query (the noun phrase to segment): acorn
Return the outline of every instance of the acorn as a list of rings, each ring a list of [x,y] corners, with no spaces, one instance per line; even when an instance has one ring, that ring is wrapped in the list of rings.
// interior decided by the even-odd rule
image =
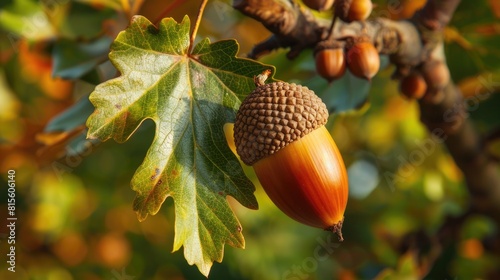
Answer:
[[[447,84],[449,83],[450,79],[450,74],[449,69],[446,64],[442,61],[436,60],[427,61],[423,66],[422,69],[423,76],[427,84],[430,88],[439,90],[444,89]]]
[[[341,241],[343,240],[341,231],[348,195],[348,182],[344,162],[336,145],[325,125],[328,118],[328,112],[326,106],[314,92],[306,87],[287,82],[276,82],[268,84],[259,83],[259,79],[255,79],[257,87],[242,103],[237,113],[234,128],[234,136],[237,153],[245,164],[252,166],[260,182],[268,196],[280,210],[293,219],[301,223],[336,233]]]
[[[408,98],[411,99],[421,99],[425,94],[427,90],[427,84],[421,74],[415,73],[411,73],[411,74],[403,78],[400,83],[400,92]]]
[[[303,3],[308,7],[315,10],[322,11],[328,10],[333,6],[334,0],[303,0]]]
[[[352,45],[347,52],[347,64],[350,71],[355,76],[369,80],[379,71],[380,65],[380,58],[377,50],[371,42],[364,40],[360,40]]]
[[[363,21],[367,19],[371,13],[373,8],[373,5],[371,0],[352,0],[348,13],[348,22],[357,21]]]
[[[373,9],[373,5],[371,0],[337,0],[335,3],[335,12],[336,16],[340,18],[343,21],[349,23],[353,21],[363,21],[367,19],[370,15]]]
[[[326,48],[315,51],[315,61],[317,73],[329,82],[330,82],[343,76],[346,69],[346,65],[344,52],[343,48],[337,47],[339,48]]]

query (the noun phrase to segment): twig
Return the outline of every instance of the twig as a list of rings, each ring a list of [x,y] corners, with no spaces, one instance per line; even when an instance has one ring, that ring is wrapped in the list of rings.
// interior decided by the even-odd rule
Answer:
[[[262,43],[258,44],[249,56],[255,58],[274,50],[278,46],[282,48],[291,48],[287,58],[293,59],[302,51],[307,48],[314,48],[317,43],[327,38],[330,33],[331,21],[317,19],[306,9],[302,9],[292,1],[276,0],[278,1],[258,0],[239,1],[235,0],[233,7],[248,16],[257,20],[273,33],[271,45],[269,39]],[[336,20],[332,31],[334,39],[339,39],[347,37],[357,37],[365,29],[364,35],[368,36],[374,43],[380,53],[393,55],[394,61],[401,64],[415,64],[422,59],[421,55],[423,48],[418,31],[412,23],[406,21],[398,22],[380,18],[375,21],[369,21],[362,25],[357,22],[349,24]]]
[[[259,21],[269,30],[274,34],[278,45],[284,48],[290,47],[291,49],[288,55],[289,58],[295,58],[303,50],[307,48],[314,47],[315,43],[326,37],[328,30],[327,25],[327,21],[320,23],[308,10],[299,8],[301,7],[293,1],[281,0],[272,1],[266,0],[234,0],[233,7],[246,15]],[[257,57],[274,49],[263,49],[268,43],[262,43],[259,48],[260,53],[253,52],[253,56]],[[274,48],[277,44],[273,44],[269,47]]]
[[[448,24],[461,0],[441,0],[437,1],[433,0],[429,0],[421,11],[418,12],[417,17],[417,21],[422,24],[430,30],[435,31],[440,31]]]
[[[198,13],[190,39],[190,44],[188,49],[188,53],[192,53],[191,52],[194,46],[194,42],[197,34],[198,29],[200,25],[203,13],[204,10],[208,1],[209,0],[202,0],[201,4],[200,5]]]

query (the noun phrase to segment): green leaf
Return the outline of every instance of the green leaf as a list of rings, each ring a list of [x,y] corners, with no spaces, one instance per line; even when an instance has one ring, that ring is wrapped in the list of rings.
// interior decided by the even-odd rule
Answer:
[[[395,279],[404,279],[408,280],[419,279],[419,269],[415,259],[414,253],[410,251],[400,256],[396,271],[391,268],[387,268],[383,270],[377,275],[376,280]]]
[[[81,81],[77,81],[75,85],[74,95],[83,95],[76,103],[50,120],[44,128],[44,132],[70,132],[85,124],[86,121],[93,111],[93,107],[89,100],[88,94],[94,90],[95,86]],[[88,149],[88,144],[89,142],[83,134],[78,136],[68,143],[66,147],[66,156],[76,156],[85,152],[85,149]],[[98,140],[95,140],[91,143],[98,144]]]
[[[148,214],[156,214],[167,197],[173,197],[176,216],[175,227],[174,252],[184,245],[184,254],[189,264],[196,264],[203,274],[208,275],[213,260],[221,262],[225,243],[237,247],[244,247],[244,240],[239,222],[226,201],[226,195],[234,196],[242,205],[257,210],[257,202],[253,194],[255,188],[245,175],[237,159],[226,143],[223,128],[224,123],[233,121],[242,99],[254,89],[253,76],[273,67],[236,57],[238,46],[234,39],[212,43],[205,39],[195,46],[192,53],[188,55],[190,25],[188,16],[179,24],[170,18],[162,20],[158,29],[142,16],[135,16],[127,30],[120,33],[111,47],[110,59],[123,75],[98,86],[89,98],[96,109],[86,122],[89,129],[88,137],[103,140],[112,138],[119,142],[125,142],[146,119],[152,119],[156,125],[156,134],[144,160],[132,179],[132,187],[137,193],[133,206],[140,220],[144,220]]]
[[[326,105],[330,114],[343,114],[362,111],[364,109],[368,108],[369,103],[368,100],[369,94],[372,89],[372,85],[375,80],[369,81],[354,76],[350,71],[346,71],[344,75],[339,79],[329,83],[318,75],[315,76],[304,84],[316,92]],[[382,55],[380,59],[381,64],[380,69],[386,68],[389,64],[388,56]],[[375,90],[378,87],[374,86]]]
[[[92,112],[93,108],[87,97],[82,97],[79,101],[69,108],[53,118],[45,127],[44,131],[48,132],[61,131],[69,131],[85,123],[85,121]]]
[[[331,83],[327,83],[317,75],[305,84],[314,90],[326,105],[330,113],[330,114],[337,113],[345,113],[358,110],[366,104],[368,100],[368,95],[370,91],[371,85],[369,81],[355,77],[347,70],[343,77]]]
[[[498,31],[498,20],[494,13],[489,0],[481,0],[477,1],[462,1],[454,14],[451,22],[445,33],[446,44],[445,45],[445,50],[447,57],[447,62],[451,72],[453,80],[458,81],[462,79],[480,74],[484,72],[498,72],[500,68],[499,50],[500,38]]]
[[[54,63],[52,73],[53,71],[53,76],[69,79],[75,79],[81,77],[93,69],[100,63],[106,60],[112,40],[111,38],[104,36],[94,41],[86,43],[80,43],[66,39],[61,39],[56,42],[52,51]]]
[[[71,39],[92,39],[102,34],[105,21],[115,19],[117,15],[115,10],[108,8],[104,8],[98,9],[84,3],[70,2],[65,12],[66,14],[58,25],[60,36]]]

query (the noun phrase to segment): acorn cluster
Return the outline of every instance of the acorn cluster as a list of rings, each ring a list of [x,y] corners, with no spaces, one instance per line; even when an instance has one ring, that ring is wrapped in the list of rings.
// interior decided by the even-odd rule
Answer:
[[[380,59],[378,51],[366,34],[356,37],[343,38],[338,41],[332,40],[332,33],[330,36],[316,45],[314,52],[314,56],[317,73],[329,82],[333,81],[342,77],[347,69],[355,76],[370,81],[380,69]],[[450,79],[449,69],[443,61],[431,59],[419,65],[406,67],[408,71],[403,71],[396,76],[400,80],[399,89],[402,95],[409,99],[434,99],[439,98],[438,92],[446,86]],[[322,11],[333,9],[334,21],[338,18],[344,22],[363,21],[369,17],[373,8],[372,0],[303,0],[304,4],[311,9]],[[423,4],[420,0],[412,4],[412,8],[419,7]],[[405,1],[405,6],[409,5]],[[333,30],[333,21],[331,30]]]
[[[425,97],[432,98],[436,95],[436,92],[443,90],[450,80],[450,72],[445,62],[437,60],[429,60],[414,69],[407,75],[401,78],[399,88],[402,95],[411,100],[415,99],[417,100]]]
[[[371,42],[366,37],[362,36],[354,40],[354,42],[347,44],[343,44],[347,47],[340,46],[340,44],[330,43],[326,41],[317,44],[314,55],[315,57],[316,70],[318,74],[329,82],[340,78],[344,75],[346,67],[355,76],[363,79],[370,80],[374,77],[379,70],[380,66],[380,58],[377,50]]]
[[[333,6],[335,15],[345,22],[360,21],[366,20],[372,12],[373,6],[371,0],[303,0],[303,3],[308,7],[315,10],[321,11],[330,10]]]
[[[317,44],[314,53],[317,73],[330,82],[342,77],[347,69],[354,75],[360,78],[370,80],[378,71],[380,67],[380,60],[378,52],[368,38],[363,35],[358,38],[352,38],[348,43],[344,42],[337,42],[327,39]],[[303,0],[304,4],[310,8],[321,11],[334,8],[334,21],[338,18],[344,22],[363,21],[367,19],[372,12],[373,6],[371,0],[307,0]]]

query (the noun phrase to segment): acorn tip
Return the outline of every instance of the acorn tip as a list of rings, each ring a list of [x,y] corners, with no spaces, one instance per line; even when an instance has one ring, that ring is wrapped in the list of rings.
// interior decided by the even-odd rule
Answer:
[[[340,242],[344,241],[343,235],[341,229],[343,224],[344,218],[342,218],[342,220],[335,224],[326,228],[325,227],[325,231],[329,231],[334,233],[337,235]]]

